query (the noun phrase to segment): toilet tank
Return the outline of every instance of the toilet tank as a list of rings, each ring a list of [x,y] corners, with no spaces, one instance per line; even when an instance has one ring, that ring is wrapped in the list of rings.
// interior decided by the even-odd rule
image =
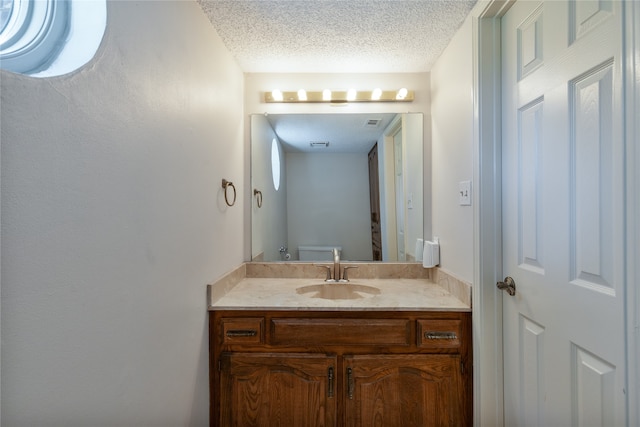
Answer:
[[[336,247],[341,254],[341,246],[315,246],[309,245],[307,246],[298,246],[298,255],[300,261],[333,261],[332,250]]]

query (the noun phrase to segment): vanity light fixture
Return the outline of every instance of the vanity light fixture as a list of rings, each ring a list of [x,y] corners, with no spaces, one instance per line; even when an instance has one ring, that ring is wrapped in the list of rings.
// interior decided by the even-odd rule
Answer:
[[[325,89],[321,91],[307,91],[303,89],[292,91],[282,91],[277,89],[269,92],[264,92],[264,102],[269,103],[329,103],[337,105],[343,105],[350,102],[412,102],[414,99],[414,92],[405,88],[397,90],[383,90],[378,87],[373,90],[357,90],[353,89],[345,90],[333,90]]]

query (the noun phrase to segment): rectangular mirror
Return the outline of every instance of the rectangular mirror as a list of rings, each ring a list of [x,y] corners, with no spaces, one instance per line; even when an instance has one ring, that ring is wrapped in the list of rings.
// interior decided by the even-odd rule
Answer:
[[[275,114],[251,116],[252,261],[325,261],[331,259],[330,252],[333,247],[340,249],[342,260],[405,262],[416,261],[416,251],[423,236],[424,217],[423,160],[423,113],[344,113],[340,114]]]

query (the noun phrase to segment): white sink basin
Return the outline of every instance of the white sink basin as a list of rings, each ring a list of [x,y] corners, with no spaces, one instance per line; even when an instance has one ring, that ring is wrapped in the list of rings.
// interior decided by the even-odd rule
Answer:
[[[378,295],[382,292],[378,288],[370,286],[345,283],[323,283],[325,284],[312,285],[300,287],[296,290],[298,294],[307,296],[313,298],[317,298],[333,300],[348,299],[358,299]]]

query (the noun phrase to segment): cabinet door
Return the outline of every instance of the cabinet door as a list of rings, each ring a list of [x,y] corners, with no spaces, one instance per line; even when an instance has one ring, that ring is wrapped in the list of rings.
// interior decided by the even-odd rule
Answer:
[[[221,426],[264,427],[327,427],[336,425],[336,402],[334,386],[335,381],[336,357],[320,354],[226,353],[221,356],[220,372],[221,384],[220,396]]]
[[[344,365],[346,385],[345,426],[371,427],[375,426],[394,427],[460,426],[469,425],[470,421],[464,413],[464,396],[460,372],[460,359],[458,355],[406,355],[390,356],[366,355],[362,356],[346,356]]]

